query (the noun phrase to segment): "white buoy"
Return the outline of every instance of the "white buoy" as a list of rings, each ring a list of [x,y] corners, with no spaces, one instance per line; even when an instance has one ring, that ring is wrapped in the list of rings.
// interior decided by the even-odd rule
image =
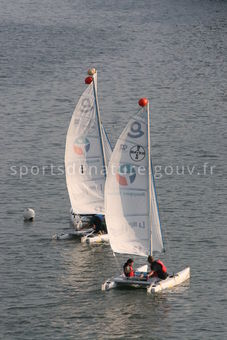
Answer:
[[[35,212],[34,210],[30,208],[26,208],[24,211],[23,216],[25,221],[33,221],[35,218]]]

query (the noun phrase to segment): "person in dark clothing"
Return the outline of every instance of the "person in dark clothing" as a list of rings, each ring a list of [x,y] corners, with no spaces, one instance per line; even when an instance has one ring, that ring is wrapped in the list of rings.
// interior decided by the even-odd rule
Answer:
[[[153,260],[155,259],[151,256],[148,256],[148,261],[150,265],[150,271],[147,276],[148,278],[151,277],[157,277],[163,280],[167,278],[169,276],[167,272],[167,270],[165,266],[162,262],[163,261],[157,260]]]
[[[107,232],[104,216],[101,220],[101,217],[99,215],[95,215],[93,216],[92,217],[90,223],[93,228],[95,233],[99,233],[106,234]]]

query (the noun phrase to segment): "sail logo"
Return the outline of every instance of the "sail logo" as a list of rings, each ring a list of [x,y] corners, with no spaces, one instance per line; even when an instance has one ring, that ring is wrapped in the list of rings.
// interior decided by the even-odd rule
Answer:
[[[124,164],[120,165],[119,169],[116,175],[116,178],[118,182],[121,186],[127,186],[131,184],[135,181],[136,175],[135,167],[133,165],[129,164]]]
[[[83,97],[79,103],[79,107],[76,107],[76,111],[74,115],[75,115],[74,122],[74,126],[78,129],[86,129],[88,130],[93,123],[94,125],[94,102],[91,98],[87,97],[84,98]]]
[[[128,136],[131,138],[139,138],[143,136],[144,134],[144,132],[142,130],[142,126],[140,122],[136,121],[135,121],[131,124],[130,128],[130,132],[128,132]]]
[[[124,152],[125,151],[127,150],[128,146],[125,144],[120,144],[120,145],[119,149]]]
[[[129,154],[131,159],[136,162],[142,161],[145,157],[146,153],[145,152],[145,148],[144,150],[143,146],[139,145],[133,145],[135,146],[131,147]]]
[[[94,109],[93,103],[91,102],[90,98],[86,97],[82,99],[81,106],[81,113],[85,113],[85,114],[89,112]]]
[[[78,155],[84,155],[89,151],[90,147],[90,141],[86,138],[78,138],[74,141],[73,148],[74,152]]]

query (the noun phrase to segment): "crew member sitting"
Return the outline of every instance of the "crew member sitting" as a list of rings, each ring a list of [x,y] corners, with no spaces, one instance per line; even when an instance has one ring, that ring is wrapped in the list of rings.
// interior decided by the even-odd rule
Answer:
[[[157,260],[153,260],[155,259],[151,256],[148,256],[148,263],[149,261],[151,271],[147,274],[147,278],[152,277],[157,277],[163,280],[167,278],[168,276],[167,270],[165,266],[162,262],[163,261]]]
[[[94,215],[94,217],[93,215],[90,223],[92,227],[93,228],[95,233],[100,234],[106,234],[107,232],[105,221],[104,217],[102,217],[102,220],[100,215]]]
[[[123,269],[124,273],[126,277],[134,277],[135,275],[133,268],[133,263],[135,262],[131,259],[128,259],[126,263],[124,264]]]

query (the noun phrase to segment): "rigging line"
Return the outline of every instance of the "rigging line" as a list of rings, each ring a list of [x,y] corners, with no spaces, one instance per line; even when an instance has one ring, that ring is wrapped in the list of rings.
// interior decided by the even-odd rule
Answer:
[[[163,247],[164,253],[165,251],[165,238],[163,238],[162,227],[160,216],[159,205],[157,194],[155,182],[153,168],[152,158],[151,160],[151,174],[153,186],[155,197],[157,208],[159,222],[161,235]]]
[[[165,224],[165,229],[162,230],[164,234],[165,243],[165,247],[164,247],[165,249],[164,254],[165,252],[167,256],[172,267],[173,260],[170,247],[169,242],[169,237],[170,233],[166,225]]]
[[[148,165],[147,163],[148,175],[148,214],[149,212],[148,221],[150,230],[149,241],[149,254],[152,255],[152,245],[153,247],[152,240],[152,229],[151,210],[151,167],[151,150],[150,131],[150,122],[151,120],[149,106],[149,101],[148,101],[146,109],[147,119],[147,143],[148,141],[147,150],[148,154],[146,155],[148,156],[147,159]]]
[[[140,112],[142,112],[142,110],[144,109],[138,108],[135,113],[135,114],[132,115],[132,114],[129,115],[129,119],[131,119],[135,120],[135,117],[140,119],[142,117],[137,117]],[[146,125],[146,121],[144,121],[143,117],[142,119],[143,121]]]
[[[102,155],[103,165],[105,169],[106,170],[107,162],[106,163],[106,158],[104,146],[103,136],[103,132],[101,128],[102,126],[99,109],[98,99],[97,95],[97,91],[95,82],[95,78],[93,78],[93,89],[95,102],[96,110],[96,119],[97,119],[99,135],[101,147],[101,151]],[[106,179],[106,171],[105,172],[104,178],[105,177]]]
[[[122,266],[121,266],[119,261],[115,252],[113,252],[113,257],[114,255],[115,260],[118,270],[118,271],[122,272]]]
[[[109,144],[111,151],[113,151],[113,149],[108,136],[106,131],[103,125],[102,125],[105,136]]]

